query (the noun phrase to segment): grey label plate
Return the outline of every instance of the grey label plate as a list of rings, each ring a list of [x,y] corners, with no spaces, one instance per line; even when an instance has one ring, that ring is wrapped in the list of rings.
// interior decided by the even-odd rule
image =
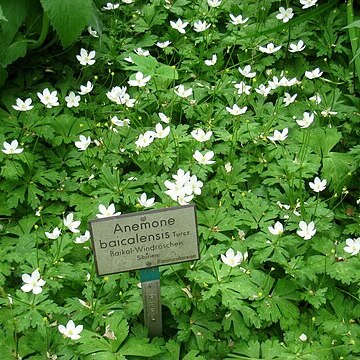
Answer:
[[[194,205],[187,205],[157,210],[152,210],[99,219],[91,220],[90,227],[97,271],[98,275],[104,275],[177,263],[199,259],[198,235],[197,230],[196,209]]]

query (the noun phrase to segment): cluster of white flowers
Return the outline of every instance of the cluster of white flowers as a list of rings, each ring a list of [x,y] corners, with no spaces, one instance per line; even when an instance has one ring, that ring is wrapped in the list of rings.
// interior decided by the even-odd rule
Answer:
[[[135,142],[135,145],[139,148],[144,148],[148,146],[156,139],[162,139],[167,137],[170,133],[170,126],[168,126],[164,128],[163,127],[161,123],[157,123],[155,126],[155,131],[149,130],[144,133],[145,134],[140,134],[138,138]]]
[[[305,240],[309,240],[310,239],[315,235],[316,231],[315,227],[315,223],[312,221],[308,224],[304,221],[300,221],[298,225],[299,225],[299,229],[297,230],[297,234]],[[269,226],[268,229],[271,234],[277,236],[282,235],[284,232],[284,227],[282,223],[278,221],[273,225],[275,226]]]
[[[175,175],[171,175],[175,182],[172,182],[168,180],[165,181],[164,184],[168,190],[165,191],[166,194],[170,196],[173,200],[178,202],[181,205],[185,205],[189,203],[193,199],[194,195],[200,195],[202,190],[203,184],[200,180],[197,179],[196,175],[191,176],[189,171],[185,172],[183,169],[179,169]]]
[[[131,96],[127,93],[127,87],[125,86],[121,87],[117,86],[115,86],[109,92],[105,93],[109,100],[119,105],[124,105],[129,108],[130,108],[134,107],[136,100],[129,97]]]

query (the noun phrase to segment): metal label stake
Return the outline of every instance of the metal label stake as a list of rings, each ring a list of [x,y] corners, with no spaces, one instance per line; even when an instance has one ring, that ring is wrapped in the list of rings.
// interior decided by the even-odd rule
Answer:
[[[158,266],[153,268],[145,269],[140,270],[140,276],[144,309],[144,322],[149,331],[149,336],[151,337],[162,336],[162,312],[161,307],[160,284],[160,275]]]

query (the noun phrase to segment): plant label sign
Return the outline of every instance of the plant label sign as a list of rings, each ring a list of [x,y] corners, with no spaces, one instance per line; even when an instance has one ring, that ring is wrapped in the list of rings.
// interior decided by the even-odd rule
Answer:
[[[196,209],[194,205],[187,205],[157,210],[152,210],[92,220],[90,224],[96,266],[98,275],[105,275],[139,269],[143,269],[199,259],[198,235],[197,230]]]

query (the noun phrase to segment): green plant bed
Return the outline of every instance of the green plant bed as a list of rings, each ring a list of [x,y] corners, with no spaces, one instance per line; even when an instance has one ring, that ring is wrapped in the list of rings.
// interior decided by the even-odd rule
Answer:
[[[22,2],[0,1],[0,34],[9,36],[0,41],[0,82],[4,82],[0,90],[0,293],[1,359],[156,359],[160,360],[197,359],[357,359],[360,355],[359,296],[360,269],[359,108],[359,25],[357,4],[322,0],[281,1],[183,0],[123,1],[119,4],[96,1],[43,1]],[[160,267],[163,336],[150,338],[144,325],[139,273],[135,271],[97,277],[88,224],[89,220],[151,209],[158,209],[192,203],[197,206],[200,260]],[[11,50],[21,36],[26,46],[14,56]]]

